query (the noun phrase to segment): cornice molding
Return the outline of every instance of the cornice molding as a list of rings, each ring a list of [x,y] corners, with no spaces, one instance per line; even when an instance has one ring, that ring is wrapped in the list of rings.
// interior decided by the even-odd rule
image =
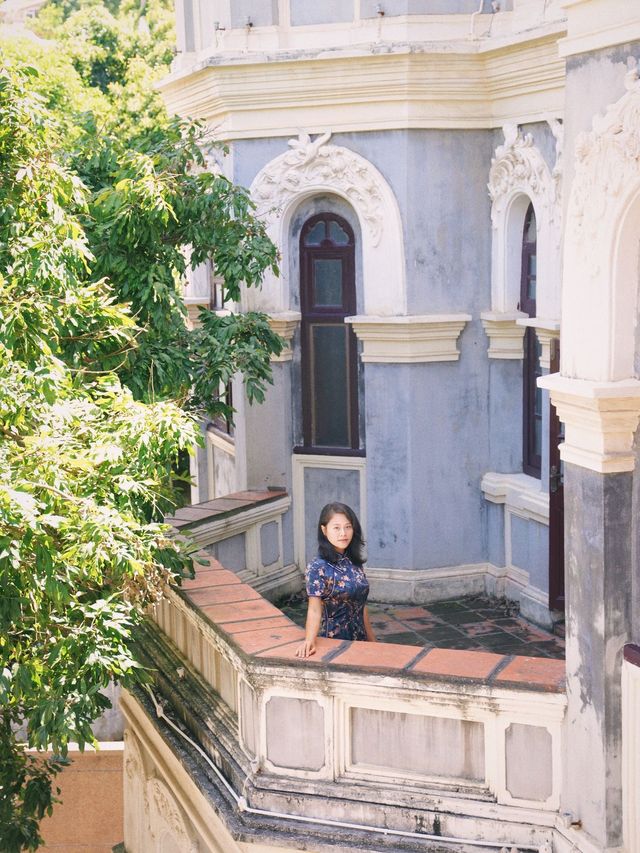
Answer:
[[[274,332],[284,338],[285,342],[285,346],[279,356],[272,356],[271,362],[283,362],[292,360],[293,354],[291,347],[291,342],[301,319],[301,313],[292,311],[272,314],[268,318],[269,324]]]
[[[294,52],[209,58],[171,75],[159,84],[170,112],[200,118],[210,125],[217,137],[225,140],[296,135],[301,126],[312,134],[321,133],[330,125],[334,133],[365,130],[447,128],[475,129],[500,127],[509,121],[531,122],[564,115],[565,61],[557,57],[557,33],[526,42],[480,53],[473,44],[462,47],[416,43],[389,46],[384,53],[375,45],[363,45],[359,51]]]
[[[538,386],[549,391],[552,403],[556,408],[559,418],[565,425],[565,441],[560,446],[560,455],[563,460],[600,473],[617,473],[633,471],[635,466],[634,435],[640,420],[640,381],[633,379],[616,382],[591,382],[586,380],[565,378],[556,373],[538,378]]]
[[[561,4],[567,12],[567,36],[559,41],[559,52],[561,57],[567,57],[635,41],[640,39],[640,22],[637,5],[632,2],[620,2],[620,0],[561,0]]]
[[[488,357],[492,359],[519,360],[524,358],[523,343],[525,329],[520,326],[517,321],[528,316],[522,312],[516,311],[514,312],[482,312],[480,316],[485,331],[489,339]]]
[[[468,314],[453,314],[449,315],[419,315],[395,317],[356,316],[345,318],[345,322],[352,324],[356,336],[363,344],[362,363],[417,363],[451,361],[458,361],[460,355],[457,345],[458,338],[466,323],[473,318]]]

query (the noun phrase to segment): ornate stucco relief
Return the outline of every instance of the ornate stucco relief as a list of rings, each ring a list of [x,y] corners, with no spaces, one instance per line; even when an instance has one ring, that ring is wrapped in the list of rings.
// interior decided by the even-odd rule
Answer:
[[[171,849],[166,844],[173,845],[173,849],[186,853],[198,853],[199,846],[194,833],[190,831],[187,821],[168,786],[151,771],[146,769],[139,740],[129,728],[125,732],[125,842],[130,853],[143,853],[148,849],[149,839],[153,840],[156,849]]]
[[[344,195],[358,211],[362,225],[368,229],[374,246],[379,244],[383,228],[384,203],[379,185],[378,175],[374,174],[371,165],[347,149],[327,144],[331,134],[327,132],[313,140],[307,133],[301,132],[299,138],[288,140],[291,150],[273,162],[270,169],[261,173],[252,186],[252,195],[258,204],[258,213],[266,213],[272,208],[283,208],[291,196],[298,194],[306,188],[324,184],[339,185]]]
[[[567,335],[563,352],[563,374],[596,381],[612,381],[626,379],[634,375],[635,319],[637,311],[638,237],[640,230],[640,82],[636,60],[631,58],[624,81],[625,93],[602,114],[594,117],[591,130],[578,135],[575,145],[575,172],[568,207],[565,241],[563,311]]]
[[[538,384],[549,389],[552,401],[565,425],[566,438],[561,450],[563,459],[604,474],[634,470],[633,440],[640,416],[640,383],[634,373],[638,303],[637,286],[639,266],[640,204],[640,78],[637,61],[631,57],[624,80],[625,93],[602,114],[594,117],[591,130],[580,133],[575,141],[575,171],[568,206],[565,238],[562,308],[563,341],[561,375],[547,377]]]
[[[497,147],[490,166],[488,189],[492,204],[491,216],[493,232],[492,243],[492,312],[513,312],[517,307],[519,299],[522,229],[529,201],[533,204],[536,215],[538,243],[538,285],[537,312],[540,317],[550,318],[559,316],[561,205],[560,200],[562,169],[562,124],[556,119],[547,119],[556,142],[556,158],[554,168],[550,169],[530,134],[523,134],[516,123],[508,123],[503,126],[504,142]]]
[[[625,94],[616,102],[608,106],[604,114],[594,116],[591,131],[579,133],[575,145],[575,173],[569,205],[569,214],[572,226],[568,231],[568,237],[586,249],[592,262],[596,262],[596,257],[603,220],[610,221],[609,217],[620,220],[620,203],[629,193],[630,188],[637,188],[640,183],[638,169],[640,162],[640,82],[637,59],[630,57],[628,70],[625,79]],[[600,266],[593,266],[591,278],[595,278],[600,272]]]
[[[327,132],[312,140],[308,133],[301,132],[298,138],[289,141],[290,150],[268,163],[256,177],[251,187],[251,196],[256,202],[258,215],[264,218],[270,236],[279,248],[283,261],[280,279],[267,274],[261,290],[246,291],[244,307],[278,313],[288,311],[291,306],[287,265],[290,224],[295,209],[304,199],[324,194],[333,194],[345,199],[353,208],[358,217],[361,229],[365,309],[367,313],[387,316],[406,313],[405,279],[402,224],[396,199],[391,189],[379,171],[366,159],[347,148],[328,144],[331,133]]]
[[[148,778],[146,787],[149,806],[149,826],[151,835],[157,842],[161,842],[168,835],[175,845],[175,849],[183,853],[198,853],[199,849],[198,843],[190,832],[180,809],[167,785],[157,777]]]
[[[515,191],[525,192],[530,198],[547,207],[549,216],[552,220],[556,212],[553,205],[556,200],[556,188],[547,165],[539,150],[534,144],[532,134],[522,134],[516,123],[508,123],[503,126],[504,143],[497,147],[491,162],[488,187],[490,196],[494,206],[492,210],[492,222],[496,225],[496,204]]]

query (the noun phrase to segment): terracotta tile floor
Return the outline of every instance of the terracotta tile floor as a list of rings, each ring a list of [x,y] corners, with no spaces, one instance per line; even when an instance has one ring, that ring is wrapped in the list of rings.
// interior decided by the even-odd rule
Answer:
[[[519,616],[517,606],[502,599],[492,599],[485,596],[472,596],[454,600],[437,602],[427,605],[369,604],[369,610],[372,624],[379,640],[390,643],[441,648],[474,650],[534,657],[564,658],[565,648],[563,625],[558,625],[553,634],[535,626]],[[304,625],[306,613],[306,599],[300,594],[278,603],[283,612],[299,625]]]

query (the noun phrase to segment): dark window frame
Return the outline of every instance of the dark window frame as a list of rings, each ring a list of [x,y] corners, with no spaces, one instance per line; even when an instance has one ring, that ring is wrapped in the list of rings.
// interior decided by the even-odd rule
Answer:
[[[542,436],[542,413],[536,411],[537,378],[541,375],[539,355],[540,348],[535,329],[531,327],[526,327],[523,344],[524,355],[523,360],[523,472],[540,480],[541,476],[541,448],[536,450],[536,425],[539,421],[539,435]],[[519,308],[531,318],[536,317],[536,299],[530,297],[530,284],[532,277],[530,273],[531,259],[537,257],[537,233],[534,240],[527,239],[531,226],[532,216],[535,221],[535,211],[532,203],[530,203],[525,214],[522,236],[520,299]]]
[[[312,330],[314,326],[343,324],[346,317],[357,313],[355,274],[355,238],[353,230],[346,220],[334,213],[324,212],[311,217],[305,222],[300,235],[301,364],[302,384],[302,411],[303,445],[294,448],[294,452],[322,455],[364,456],[364,451],[360,446],[358,361],[357,340],[352,328],[348,324],[346,350],[348,442],[347,446],[333,446],[321,445],[314,442],[314,406],[315,396],[312,356]],[[314,260],[337,259],[342,260],[342,304],[338,306],[315,305],[313,270]],[[318,223],[325,221],[325,239],[318,245],[305,245],[306,236]],[[349,243],[341,246],[329,239],[329,224],[333,220],[349,237]]]
[[[211,424],[217,432],[229,439],[233,440],[235,436],[235,429],[232,417],[223,413],[219,413],[212,419]],[[232,380],[230,380],[225,385],[218,398],[231,410],[233,410],[233,403]]]

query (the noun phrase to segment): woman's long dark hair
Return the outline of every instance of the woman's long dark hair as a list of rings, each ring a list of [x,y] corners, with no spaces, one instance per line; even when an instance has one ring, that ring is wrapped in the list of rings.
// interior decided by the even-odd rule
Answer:
[[[337,514],[342,514],[348,518],[353,528],[353,538],[344,553],[355,565],[362,566],[365,561],[364,550],[364,542],[360,523],[355,513],[348,505],[338,502],[333,502],[325,505],[321,511],[317,529],[318,547],[318,553],[320,557],[334,564],[342,555],[331,545],[321,528],[327,525],[333,516]]]

